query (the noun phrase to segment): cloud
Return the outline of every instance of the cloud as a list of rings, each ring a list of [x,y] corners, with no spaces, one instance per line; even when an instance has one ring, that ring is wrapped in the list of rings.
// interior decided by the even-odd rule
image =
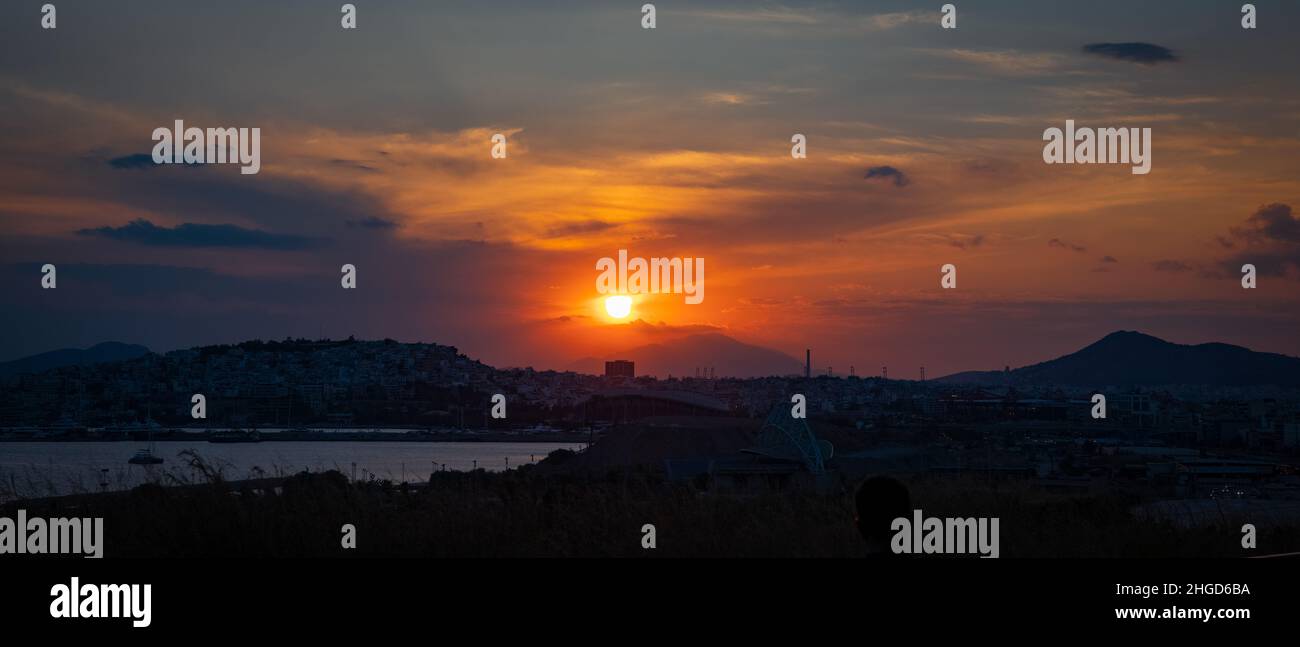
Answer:
[[[1152,267],[1157,271],[1170,272],[1174,272],[1178,273],[1190,271],[1194,268],[1188,264],[1178,260],[1164,259],[1152,263]]]
[[[134,169],[151,168],[157,166],[154,162],[151,154],[140,153],[114,158],[108,161],[109,165],[118,169]]]
[[[868,169],[864,177],[866,179],[892,179],[895,186],[900,187],[906,186],[910,183],[910,179],[903,171],[891,166],[886,165],[872,167]]]
[[[398,225],[395,221],[383,219],[376,216],[372,216],[362,219],[347,220],[345,224],[349,227],[383,230],[395,229]]]
[[[1067,242],[1058,238],[1054,238],[1048,241],[1048,246],[1081,253],[1086,252],[1087,248],[1083,246]]]
[[[958,49],[923,49],[924,52],[961,62],[979,66],[1001,74],[1016,76],[1028,76],[1055,73],[1061,68],[1065,58],[1057,54],[1026,52],[1015,50],[973,50],[956,48]]]
[[[1293,215],[1290,205],[1282,203],[1272,203],[1260,206],[1248,217],[1243,227],[1236,227],[1231,230],[1234,236],[1250,241],[1263,242],[1300,243],[1300,220]]]
[[[704,94],[701,98],[701,101],[707,104],[714,105],[731,105],[736,106],[743,105],[747,105],[764,102],[757,101],[752,95],[743,93],[733,92],[712,92]]]
[[[707,324],[669,324],[663,321],[655,323],[638,318],[626,326],[642,334],[661,335],[695,334],[713,332],[726,332],[726,327]]]
[[[1243,264],[1253,264],[1261,276],[1285,276],[1289,269],[1300,270],[1300,218],[1296,217],[1290,205],[1283,203],[1272,203],[1259,206],[1241,226],[1230,228],[1232,239],[1220,238],[1219,242],[1226,248],[1232,248],[1228,243],[1239,241],[1243,243],[1238,252],[1220,262],[1221,275],[1238,275]]]
[[[809,12],[801,12],[779,7],[775,8],[764,8],[741,10],[723,10],[682,12],[693,17],[711,19],[727,22],[748,23],[767,23],[792,25],[816,25],[822,21],[819,17]]]
[[[950,236],[948,242],[950,245],[959,249],[965,249],[978,247],[985,242],[985,236],[981,234],[970,236]]]
[[[917,10],[865,15],[852,11],[845,12],[810,9],[792,9],[778,6],[747,9],[724,9],[681,12],[685,15],[696,18],[720,21],[737,26],[748,25],[754,27],[802,27],[836,31],[886,31],[912,24],[937,24],[941,16],[940,12]]]
[[[1101,262],[1104,263],[1119,263],[1118,259],[1110,255],[1105,255],[1107,256],[1102,257]]]
[[[347,159],[332,159],[329,163],[335,166],[370,172],[377,172],[379,169],[359,161]]]
[[[196,172],[119,173],[120,178],[110,183],[99,183],[93,187],[93,197],[127,207],[140,214],[183,214],[187,220],[209,222],[245,222],[250,226],[273,231],[288,231],[301,234],[317,228],[317,234],[343,226],[349,221],[358,223],[375,216],[390,220],[405,220],[393,216],[386,203],[376,192],[338,181],[331,182],[329,177],[258,175],[256,183],[243,179],[251,176]],[[176,165],[196,168],[204,165]]]
[[[598,220],[583,221],[565,224],[548,229],[546,233],[546,238],[562,238],[606,231],[618,227],[617,223],[611,223]]]
[[[214,225],[194,223],[184,223],[172,228],[160,227],[145,219],[136,219],[120,227],[105,226],[78,230],[78,235],[101,237],[119,241],[132,242],[150,246],[169,247],[220,247],[255,248],[281,250],[296,250],[314,247],[319,241],[308,237],[278,234],[226,224]]]
[[[1146,65],[1153,65],[1164,62],[1175,62],[1180,60],[1178,56],[1168,48],[1144,42],[1128,42],[1126,43],[1094,43],[1083,46],[1082,51],[1087,54]]]
[[[963,169],[969,173],[989,175],[1000,175],[1008,173],[1015,170],[1015,165],[1011,162],[999,159],[992,158],[971,159],[963,163]]]
[[[919,11],[899,12],[872,15],[868,20],[868,25],[875,30],[888,30],[914,23],[931,24],[938,23],[941,15],[937,12]]]

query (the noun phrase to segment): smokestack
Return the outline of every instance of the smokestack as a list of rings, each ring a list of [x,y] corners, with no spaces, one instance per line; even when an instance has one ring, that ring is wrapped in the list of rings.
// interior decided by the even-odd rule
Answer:
[[[806,348],[805,376],[807,378],[811,378],[811,350]]]

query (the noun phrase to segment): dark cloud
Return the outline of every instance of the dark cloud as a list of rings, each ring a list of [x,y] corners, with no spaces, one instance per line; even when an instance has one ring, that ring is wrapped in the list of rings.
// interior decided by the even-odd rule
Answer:
[[[1118,259],[1110,255],[1106,255],[1101,258],[1101,263],[1119,263]]]
[[[1182,261],[1169,259],[1162,259],[1151,264],[1153,268],[1158,271],[1171,272],[1186,272],[1193,269],[1190,265]]]
[[[1242,265],[1253,264],[1260,276],[1285,276],[1289,269],[1300,271],[1300,221],[1288,203],[1273,203],[1259,206],[1241,225],[1230,229],[1231,238],[1219,238],[1220,244],[1227,248],[1240,250],[1219,262],[1219,276],[1238,276]]]
[[[1175,62],[1181,59],[1171,50],[1162,46],[1141,42],[1128,42],[1126,43],[1096,43],[1085,45],[1082,51],[1088,54],[1130,62],[1146,65],[1153,65],[1164,62]]]
[[[1087,251],[1086,247],[1067,242],[1058,238],[1054,238],[1048,241],[1048,246],[1072,251],[1082,253]]]
[[[1282,203],[1274,203],[1261,206],[1247,218],[1244,226],[1231,229],[1233,235],[1251,241],[1267,242],[1300,243],[1300,220],[1293,215],[1290,205]]]
[[[345,224],[349,227],[372,229],[377,230],[388,230],[395,229],[398,225],[395,221],[383,219],[376,216],[371,216],[363,219],[347,220]]]
[[[117,178],[97,183],[90,189],[92,197],[130,207],[143,213],[180,214],[187,220],[197,222],[240,222],[261,230],[292,233],[301,236],[327,237],[348,223],[360,224],[373,217],[400,222],[377,196],[353,189],[340,189],[314,182],[268,175],[244,176],[235,172],[183,172],[113,173]],[[205,165],[179,165],[198,167]]]
[[[128,155],[114,158],[109,160],[109,165],[118,169],[134,169],[151,168],[157,166],[153,160],[152,155],[143,153]]]
[[[1215,278],[1232,277],[1241,276],[1243,266],[1249,264],[1255,266],[1258,276],[1284,277],[1290,273],[1300,273],[1300,247],[1294,247],[1289,249],[1275,250],[1259,250],[1251,252],[1243,252],[1221,262],[1217,272],[1206,270],[1205,275]]]
[[[192,223],[184,223],[172,228],[156,225],[145,219],[138,219],[120,227],[105,227],[81,229],[77,234],[162,247],[226,247],[292,250],[304,249],[316,246],[320,241],[308,237],[278,234],[226,224],[215,225]]]
[[[864,177],[866,179],[874,179],[878,178],[887,179],[892,179],[895,186],[900,187],[907,186],[910,182],[910,178],[902,171],[894,167],[885,165],[886,166],[878,166],[869,168]]]

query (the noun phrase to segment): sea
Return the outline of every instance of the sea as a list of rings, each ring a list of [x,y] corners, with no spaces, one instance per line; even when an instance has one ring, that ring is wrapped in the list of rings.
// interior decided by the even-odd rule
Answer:
[[[583,445],[575,443],[509,442],[315,441],[271,441],[223,444],[185,440],[153,442],[153,454],[164,459],[160,465],[140,466],[126,462],[139,450],[148,447],[147,443],[122,441],[108,442],[0,442],[0,501],[90,492],[124,490],[150,481],[170,486],[205,482],[204,469],[195,463],[195,458],[228,481],[291,475],[305,470],[320,471],[335,469],[354,479],[417,483],[427,481],[431,471],[506,470],[543,460],[550,452],[562,449],[578,451]]]

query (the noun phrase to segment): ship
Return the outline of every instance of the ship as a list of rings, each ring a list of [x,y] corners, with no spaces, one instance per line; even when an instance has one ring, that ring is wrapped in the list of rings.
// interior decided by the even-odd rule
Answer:
[[[152,449],[140,449],[127,462],[131,464],[140,465],[154,465],[163,463],[164,459],[153,454]]]
[[[148,448],[138,450],[127,462],[134,465],[156,465],[164,462],[163,458],[154,454],[155,446],[152,437],[152,430],[150,430],[148,440],[149,444]]]

